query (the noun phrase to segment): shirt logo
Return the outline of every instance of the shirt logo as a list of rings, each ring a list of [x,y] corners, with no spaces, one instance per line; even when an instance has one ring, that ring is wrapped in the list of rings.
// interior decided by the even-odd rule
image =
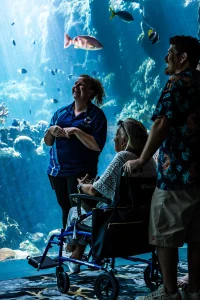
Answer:
[[[90,117],[87,117],[84,119],[84,123],[89,124],[91,122],[91,118]]]

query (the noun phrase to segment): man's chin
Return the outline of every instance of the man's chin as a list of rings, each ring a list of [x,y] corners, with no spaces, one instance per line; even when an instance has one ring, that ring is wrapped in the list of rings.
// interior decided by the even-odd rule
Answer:
[[[164,71],[166,75],[171,75],[171,73],[168,67],[164,69],[166,70]]]

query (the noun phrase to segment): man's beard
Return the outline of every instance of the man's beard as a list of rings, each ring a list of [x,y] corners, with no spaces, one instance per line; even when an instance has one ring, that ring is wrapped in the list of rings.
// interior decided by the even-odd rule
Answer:
[[[171,73],[169,66],[165,68],[164,73],[167,75],[172,75],[173,73],[172,71]]]

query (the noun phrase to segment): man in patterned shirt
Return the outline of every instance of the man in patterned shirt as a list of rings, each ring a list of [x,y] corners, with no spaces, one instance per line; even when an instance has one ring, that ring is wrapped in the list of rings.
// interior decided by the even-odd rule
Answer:
[[[151,245],[156,245],[163,278],[164,285],[160,286],[158,290],[147,296],[143,296],[137,297],[137,300],[183,299],[200,300],[200,185],[200,73],[196,68],[200,58],[200,43],[196,38],[189,36],[175,36],[170,39],[170,46],[165,60],[167,64],[165,73],[171,76],[163,90],[152,117],[154,123],[152,127],[145,147],[139,159],[132,161],[128,161],[124,166],[125,170],[129,172],[134,172],[142,168],[159,148],[158,166],[157,173],[157,187],[152,199],[149,232],[149,240]],[[188,261],[189,283],[187,288],[180,293],[177,288],[177,275],[178,247],[183,246],[184,242],[188,242]]]

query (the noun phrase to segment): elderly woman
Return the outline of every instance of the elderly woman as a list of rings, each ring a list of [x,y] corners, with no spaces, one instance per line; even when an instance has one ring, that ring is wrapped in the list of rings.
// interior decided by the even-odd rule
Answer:
[[[97,181],[92,184],[84,183],[86,177],[78,180],[79,182],[79,187],[83,193],[95,196],[102,196],[109,199],[113,200],[116,188],[117,183],[118,171],[128,160],[133,159],[131,160],[137,159],[140,155],[143,149],[146,142],[148,136],[146,128],[144,127],[142,123],[132,118],[128,118],[123,122],[119,122],[119,126],[117,130],[116,135],[114,139],[116,155],[103,174]],[[77,259],[81,259],[84,252],[86,246],[86,242],[80,238],[79,240],[74,240],[69,237],[68,242],[66,249],[67,250],[72,253],[71,258]],[[132,174],[132,176],[137,177],[152,177],[156,175],[156,164],[152,158],[144,168],[141,173]],[[74,206],[69,212],[68,221],[68,226],[77,216],[77,210]],[[68,265],[71,272],[79,272],[80,268],[78,264],[76,264],[69,262]],[[91,217],[89,217],[83,222],[91,227]],[[96,206],[101,207],[101,202]],[[85,205],[86,212],[88,210]]]
[[[107,132],[107,121],[103,112],[98,106],[102,104],[104,95],[104,89],[100,81],[87,75],[80,75],[72,89],[72,94],[75,101],[69,105],[62,107],[55,112],[52,118],[48,129],[44,137],[46,145],[51,146],[50,155],[50,162],[47,172],[49,176],[52,187],[55,191],[58,203],[62,210],[62,219],[63,227],[65,230],[69,209],[77,203],[70,203],[69,195],[77,192],[77,179],[88,173],[90,178],[94,178],[97,173],[98,158],[105,144]],[[96,105],[92,103],[93,98]]]

